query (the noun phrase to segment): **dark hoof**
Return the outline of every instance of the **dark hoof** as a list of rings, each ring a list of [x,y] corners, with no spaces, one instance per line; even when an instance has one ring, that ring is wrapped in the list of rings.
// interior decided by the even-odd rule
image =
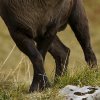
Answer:
[[[93,53],[89,54],[88,55],[86,58],[87,63],[90,67],[91,68],[97,68],[97,60],[95,54],[92,52]]]
[[[34,79],[30,87],[29,92],[30,93],[37,91],[40,92],[47,88],[51,87],[51,86],[46,76],[42,77],[40,78],[42,79],[39,79],[40,77],[38,79]]]

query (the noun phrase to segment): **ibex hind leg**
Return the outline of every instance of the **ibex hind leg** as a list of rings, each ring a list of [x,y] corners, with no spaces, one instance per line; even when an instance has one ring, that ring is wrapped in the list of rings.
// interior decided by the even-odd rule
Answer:
[[[95,55],[92,49],[90,41],[90,37],[89,33],[91,33],[89,31],[88,20],[86,16],[86,15],[82,2],[83,4],[82,0],[77,0],[77,2],[72,12],[70,17],[69,18],[69,23],[71,27],[74,32],[76,37],[80,44],[83,50],[85,57],[85,59],[88,65],[92,67],[96,66],[97,64],[97,60]]]
[[[69,61],[70,49],[63,44],[57,36],[56,36],[51,45],[49,49],[49,51],[55,60],[56,66],[56,71],[55,75],[57,76],[61,76],[62,75],[67,71],[68,61]]]

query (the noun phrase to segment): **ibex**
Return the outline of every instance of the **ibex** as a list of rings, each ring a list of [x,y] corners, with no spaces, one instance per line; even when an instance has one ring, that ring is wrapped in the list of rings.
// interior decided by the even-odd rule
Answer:
[[[56,75],[62,75],[63,70],[66,65],[67,65],[70,51],[68,47],[67,47],[61,42],[57,36],[57,32],[64,30],[67,26],[67,24],[69,24],[74,32],[76,37],[80,44],[83,50],[87,64],[91,66],[92,67],[98,64],[94,53],[91,46],[90,39],[88,23],[88,20],[84,9],[82,0],[0,0],[0,15],[4,21],[7,26],[11,36],[14,41],[19,49],[28,56],[32,63],[34,67],[34,75],[32,83],[29,91],[32,92],[38,90],[42,90],[46,87],[50,86],[50,84],[44,70],[44,61],[47,51],[49,51],[54,58],[56,63]]]

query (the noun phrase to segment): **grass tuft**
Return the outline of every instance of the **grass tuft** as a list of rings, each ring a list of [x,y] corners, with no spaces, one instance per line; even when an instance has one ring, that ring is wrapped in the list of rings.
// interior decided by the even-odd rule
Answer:
[[[90,86],[88,85],[95,86],[100,86],[100,70],[96,71],[88,68],[83,69],[85,70],[81,70],[77,72],[74,72],[73,76],[70,72],[70,71],[63,76],[62,77],[58,77],[55,85],[60,88],[61,88],[67,85],[71,85],[82,86]]]

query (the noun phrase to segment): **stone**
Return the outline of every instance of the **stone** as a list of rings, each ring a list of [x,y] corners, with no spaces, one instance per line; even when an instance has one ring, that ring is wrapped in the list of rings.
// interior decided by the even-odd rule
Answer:
[[[65,100],[100,100],[100,87],[96,87],[88,86],[81,87],[70,85],[69,85],[65,87],[59,91],[59,95],[62,96],[66,97],[65,98]]]

